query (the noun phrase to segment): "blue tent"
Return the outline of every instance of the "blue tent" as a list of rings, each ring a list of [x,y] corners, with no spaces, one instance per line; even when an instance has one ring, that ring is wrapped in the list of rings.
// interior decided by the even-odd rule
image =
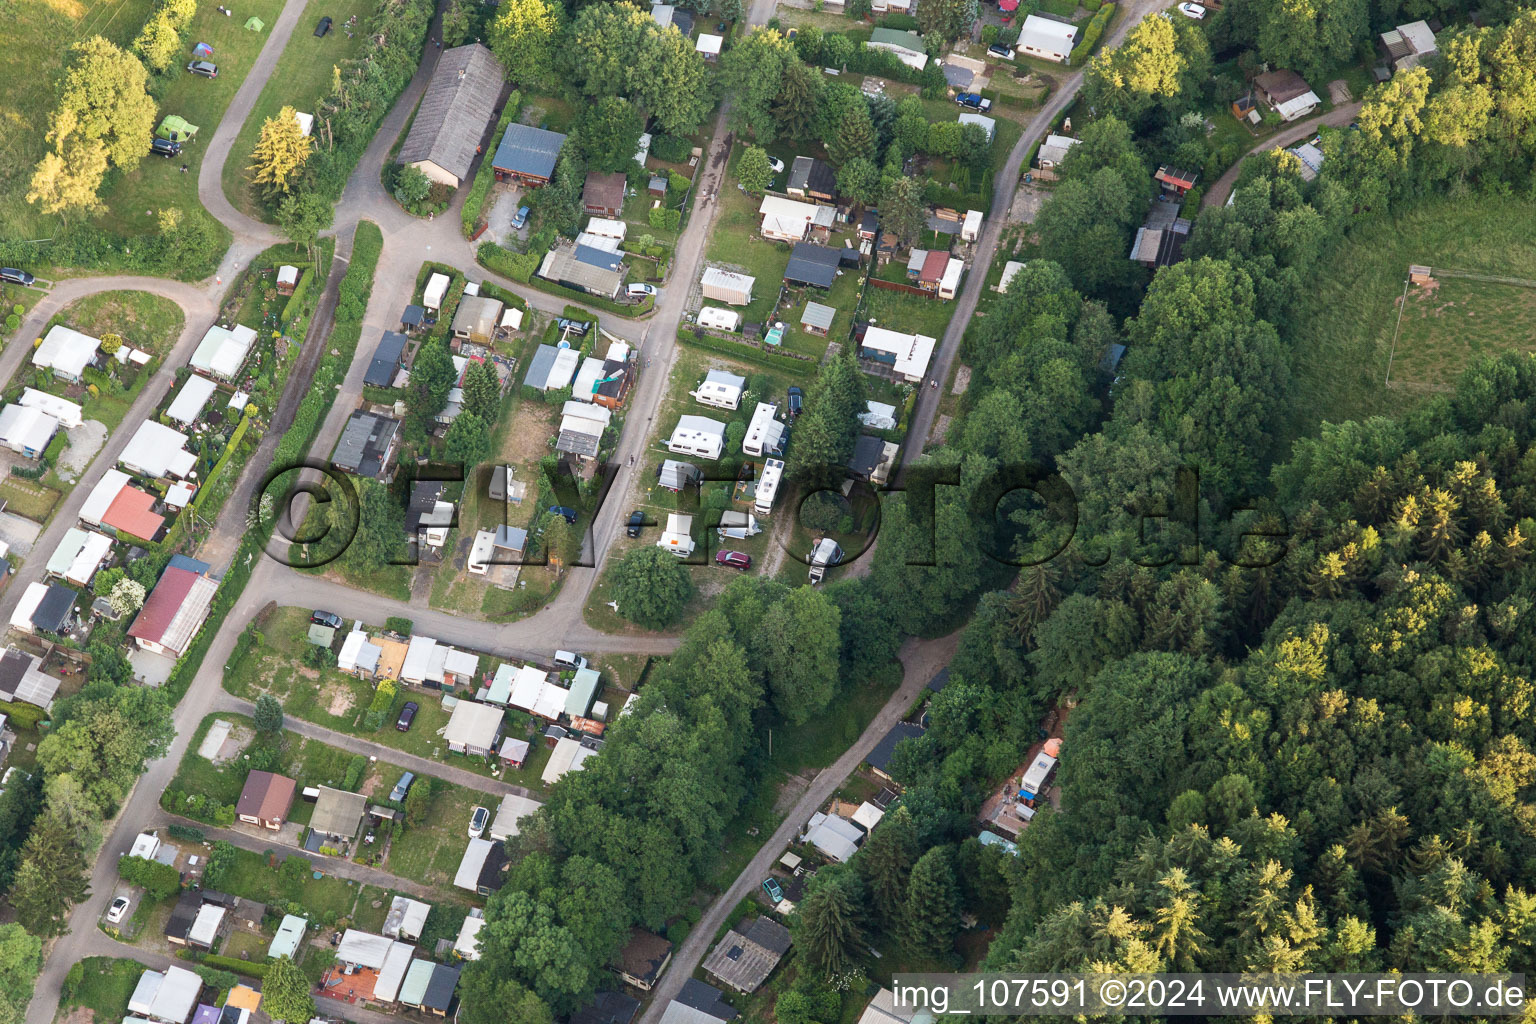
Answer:
[[[199,42],[195,46],[193,52],[193,56],[197,58],[205,58],[213,56],[214,50],[212,46],[208,44]]]

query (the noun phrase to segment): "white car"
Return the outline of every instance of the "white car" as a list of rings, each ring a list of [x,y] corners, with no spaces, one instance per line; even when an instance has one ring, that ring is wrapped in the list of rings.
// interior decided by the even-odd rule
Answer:
[[[1199,4],[1190,2],[1179,3],[1177,8],[1179,12],[1187,17],[1198,20],[1203,19],[1206,13],[1206,8]]]
[[[627,296],[632,299],[642,299],[648,296],[654,296],[658,294],[656,287],[652,285],[643,283],[631,283],[627,285],[626,292]]]
[[[131,903],[128,898],[119,896],[112,901],[106,916],[107,923],[119,924],[126,916]]]
[[[785,169],[785,164],[780,158],[769,156],[768,161],[771,171],[775,174],[782,174]]]
[[[483,806],[476,806],[473,810],[471,819],[468,829],[468,838],[480,838],[489,822],[490,814],[488,809]]]

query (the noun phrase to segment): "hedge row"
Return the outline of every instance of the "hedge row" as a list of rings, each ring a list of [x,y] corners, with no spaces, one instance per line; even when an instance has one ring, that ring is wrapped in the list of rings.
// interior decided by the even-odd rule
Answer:
[[[1080,66],[1085,59],[1093,53],[1106,29],[1116,10],[1116,3],[1105,1],[1084,29],[1080,42],[1071,51],[1069,63],[1074,66]]]
[[[461,212],[461,224],[465,239],[470,239],[479,223],[481,210],[494,178],[492,158],[507,127],[520,111],[521,93],[514,89],[509,95],[501,116],[491,138],[491,143],[482,161]]]
[[[540,265],[543,255],[539,252],[515,253],[491,241],[481,242],[477,250],[477,261],[486,268],[520,283],[527,284]]]
[[[756,363],[767,368],[797,373],[814,372],[814,362],[808,358],[787,352],[772,352],[745,341],[734,341],[707,334],[700,335],[689,329],[679,329],[678,336],[679,341],[694,347],[723,354],[733,358]]]
[[[286,325],[291,323],[302,308],[303,301],[312,281],[314,275],[312,269],[303,270],[291,296],[285,305],[282,316],[283,323]]]
[[[268,969],[268,964],[264,962],[254,962],[216,954],[204,954],[197,961],[206,966],[225,969],[233,972],[260,979],[265,977]]]

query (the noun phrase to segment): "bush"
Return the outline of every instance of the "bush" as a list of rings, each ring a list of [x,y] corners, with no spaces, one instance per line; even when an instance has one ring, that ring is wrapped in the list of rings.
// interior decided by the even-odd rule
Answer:
[[[314,277],[313,270],[305,269],[301,273],[293,292],[284,307],[282,318],[285,327],[293,322],[302,308],[304,299]]]
[[[341,788],[346,791],[355,791],[361,783],[368,767],[368,759],[363,755],[354,755],[349,763],[343,783]]]
[[[171,838],[189,842],[201,843],[206,841],[206,834],[202,829],[178,824],[169,824],[167,828],[167,833]]]
[[[410,635],[413,627],[413,620],[398,616],[391,616],[385,619],[385,628],[390,631],[403,635]]]
[[[123,880],[145,889],[147,895],[154,901],[164,900],[180,889],[180,873],[174,866],[137,856],[129,856],[119,861],[119,872]]]
[[[0,713],[6,716],[8,726],[14,730],[34,730],[48,715],[48,711],[34,705],[23,703],[12,703],[0,701]]]
[[[256,978],[265,978],[268,966],[265,962],[252,962],[230,957],[213,954],[204,954],[198,962],[206,968],[222,968],[226,970],[214,971],[208,973],[221,974],[232,972]],[[228,988],[239,982],[234,978],[228,985],[217,984],[218,988]],[[197,972],[211,984],[216,984],[200,970]]]
[[[1079,44],[1070,52],[1069,65],[1080,66],[1086,58],[1092,54],[1115,12],[1117,6],[1111,2],[1105,2],[1095,14],[1084,29]]]
[[[387,678],[380,681],[370,703],[368,711],[382,713],[388,711],[392,707],[398,691],[398,683],[393,679]]]
[[[493,242],[487,241],[481,243],[477,250],[477,261],[486,268],[520,283],[528,284],[541,263],[544,253],[534,248],[525,253],[515,253]]]
[[[684,163],[688,159],[693,145],[689,139],[667,134],[660,134],[653,137],[650,150],[650,154],[660,161],[671,163]]]

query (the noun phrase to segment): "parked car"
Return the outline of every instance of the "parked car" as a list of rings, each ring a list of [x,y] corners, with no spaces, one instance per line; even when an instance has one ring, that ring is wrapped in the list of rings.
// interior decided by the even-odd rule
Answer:
[[[334,629],[340,629],[343,623],[341,618],[334,613],[328,611],[316,609],[312,613],[310,623],[330,627]]]
[[[410,788],[414,781],[415,777],[413,772],[407,771],[402,774],[399,781],[390,793],[389,799],[394,802],[403,802]]]
[[[119,896],[113,900],[106,915],[107,922],[114,924],[120,923],[126,916],[131,903],[128,898]]]
[[[396,726],[398,730],[403,732],[409,730],[419,709],[419,704],[414,701],[409,701],[404,704],[397,720]]]
[[[196,60],[191,62],[186,66],[186,70],[194,74],[206,77],[213,78],[217,77],[218,72],[217,65],[211,62],[202,60]]]
[[[788,414],[792,419],[798,417],[801,413],[803,406],[804,394],[802,389],[797,386],[791,386],[788,390]]]
[[[1014,58],[1014,51],[1010,47],[999,44],[995,44],[988,47],[988,55],[1002,59],[1011,60]]]
[[[182,148],[180,143],[155,137],[151,140],[151,154],[166,157],[174,157],[180,154]]]
[[[564,318],[560,318],[557,322],[558,329],[563,332],[567,331],[578,336],[584,336],[590,328],[590,322],[572,320]]]
[[[0,281],[27,286],[32,286],[35,280],[34,274],[15,268],[0,268]]]
[[[644,515],[640,510],[636,510],[631,513],[626,522],[626,535],[630,538],[635,538],[639,537],[641,533],[641,529],[644,524]]]
[[[560,516],[569,524],[573,524],[577,523],[578,513],[573,509],[565,506],[555,505],[551,505],[548,510],[553,515]]]
[[[774,904],[780,903],[784,898],[784,894],[781,887],[775,878],[769,877],[762,882],[762,889]]]
[[[553,657],[554,662],[557,668],[578,670],[588,667],[588,660],[583,656],[567,650],[555,650]]]
[[[324,37],[331,29],[333,22],[331,16],[323,16],[318,23],[314,33],[315,37]]]
[[[647,296],[654,296],[658,294],[657,288],[653,285],[642,283],[629,283],[626,288],[626,295],[632,299],[642,299]]]
[[[1203,19],[1207,10],[1199,4],[1190,2],[1179,3],[1177,7],[1178,11],[1187,17],[1197,20]]]
[[[978,93],[959,93],[956,98],[957,104],[972,109],[984,112],[989,111],[992,104],[991,100],[982,96]]]
[[[530,207],[525,205],[519,207],[512,220],[512,227],[520,231],[527,223],[531,211]]]
[[[468,829],[468,837],[473,838],[481,838],[490,820],[490,813],[485,806],[476,806],[473,810]]]
[[[748,554],[736,551],[723,550],[716,553],[715,561],[718,566],[728,567],[745,571],[751,567],[751,558]]]
[[[785,164],[783,160],[777,157],[769,156],[768,161],[771,171],[775,174],[782,174],[785,170]]]

